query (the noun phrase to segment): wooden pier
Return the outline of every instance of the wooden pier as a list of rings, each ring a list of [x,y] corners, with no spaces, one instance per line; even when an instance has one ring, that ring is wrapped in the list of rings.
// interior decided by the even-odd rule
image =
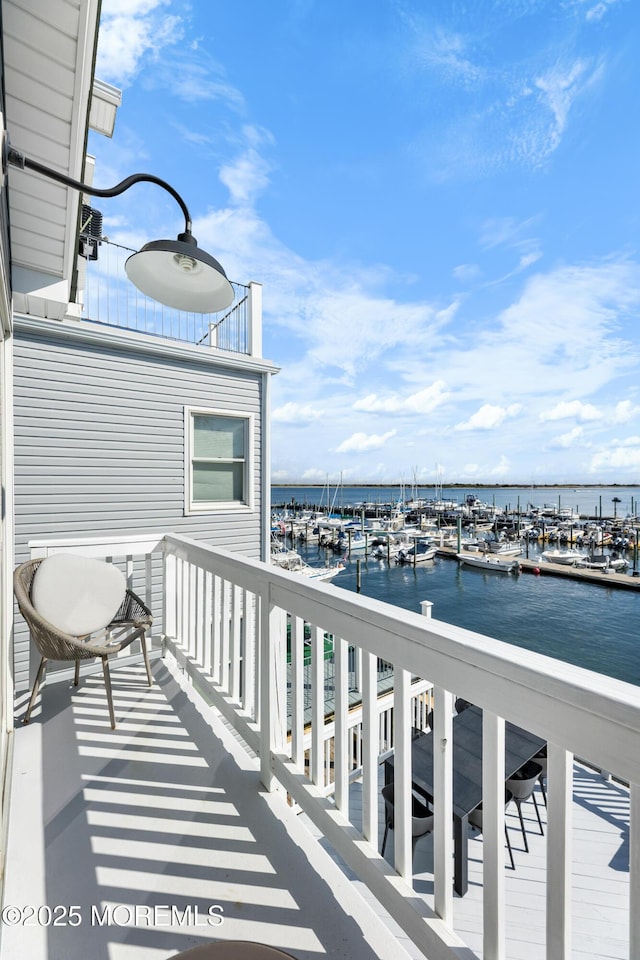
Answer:
[[[548,562],[540,558],[528,559],[522,556],[514,556],[513,559],[519,562],[522,573],[530,573],[535,575],[563,577],[607,587],[635,590],[640,590],[640,576],[635,576],[628,573],[606,572],[598,570]],[[438,548],[437,555],[451,559],[456,559],[458,551],[454,548],[444,546]]]

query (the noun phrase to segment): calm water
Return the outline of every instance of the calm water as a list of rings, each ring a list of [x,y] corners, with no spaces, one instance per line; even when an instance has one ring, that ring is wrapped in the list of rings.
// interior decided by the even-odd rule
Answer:
[[[420,601],[429,600],[434,603],[432,614],[435,618],[494,637],[498,639],[640,685],[640,595],[632,591],[612,589],[550,576],[539,577],[526,573],[516,576],[491,573],[460,566],[457,561],[437,557],[433,562],[420,565],[415,569],[370,559],[361,559],[361,593],[420,613]],[[332,583],[343,589],[356,591],[356,559],[345,560],[346,568]],[[313,545],[297,549],[313,565],[323,565],[334,556]]]

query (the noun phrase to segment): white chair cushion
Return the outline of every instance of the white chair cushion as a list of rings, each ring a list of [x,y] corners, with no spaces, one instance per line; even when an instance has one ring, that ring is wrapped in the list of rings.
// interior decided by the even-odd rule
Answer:
[[[32,604],[41,616],[58,629],[73,636],[84,636],[104,627],[112,621],[124,598],[126,590],[125,577],[118,568],[105,562],[77,555],[53,554],[42,561],[35,574],[31,591]]]

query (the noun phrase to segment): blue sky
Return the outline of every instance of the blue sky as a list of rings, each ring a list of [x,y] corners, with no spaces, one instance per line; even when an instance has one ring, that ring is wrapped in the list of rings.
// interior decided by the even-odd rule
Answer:
[[[448,482],[640,482],[640,132],[638,120],[640,6],[633,0],[350,0],[104,0],[97,76],[124,90],[112,141],[92,134],[89,149],[97,157],[95,185],[108,186],[139,169],[167,179],[188,201],[198,242],[221,262],[232,280],[264,284],[264,354],[282,368],[273,381],[272,476],[275,482],[317,481],[342,475],[345,482],[432,481],[438,475]],[[103,206],[106,233],[134,245],[182,229],[174,202],[155,188],[142,186]]]

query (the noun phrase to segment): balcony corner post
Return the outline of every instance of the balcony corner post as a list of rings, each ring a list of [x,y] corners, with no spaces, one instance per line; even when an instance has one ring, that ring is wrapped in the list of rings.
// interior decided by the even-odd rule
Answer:
[[[247,331],[248,341],[247,347],[249,356],[262,358],[262,284],[254,281],[249,282],[248,307],[248,327]]]

